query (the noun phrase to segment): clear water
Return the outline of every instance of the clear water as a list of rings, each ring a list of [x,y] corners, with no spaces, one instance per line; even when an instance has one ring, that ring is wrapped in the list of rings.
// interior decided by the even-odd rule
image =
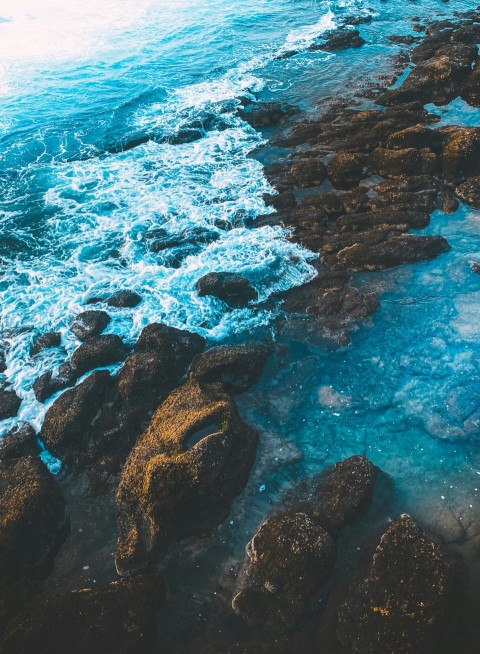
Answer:
[[[265,138],[234,115],[239,96],[255,93],[259,98],[293,102],[306,110],[385,69],[387,56],[399,52],[385,37],[393,33],[412,33],[407,18],[471,9],[468,2],[429,0],[421,4],[385,2],[292,0],[214,0],[205,4],[191,0],[105,0],[101,3],[91,0],[0,0],[0,290],[2,339],[9,345],[6,376],[24,400],[19,416],[40,427],[44,408],[34,401],[31,385],[38,374],[62,362],[67,354],[52,351],[33,361],[27,355],[34,332],[52,329],[62,331],[67,352],[76,347],[67,325],[90,296],[126,288],[138,291],[144,300],[135,310],[113,310],[110,329],[130,341],[151,321],[164,321],[221,340],[271,321],[277,309],[226,311],[219,301],[195,296],[195,281],[209,270],[240,271],[252,280],[264,300],[275,291],[301,284],[313,275],[310,253],[290,243],[280,228],[246,229],[240,220],[266,212],[261,194],[270,190],[260,163],[252,155]],[[293,342],[282,368],[272,363],[261,385],[242,400],[242,411],[265,434],[259,464],[248,490],[254,517],[262,515],[287,476],[312,472],[353,452],[363,452],[395,478],[397,507],[421,515],[448,538],[470,546],[480,535],[478,515],[480,390],[479,335],[480,277],[470,271],[469,260],[480,260],[480,214],[462,207],[455,216],[436,215],[428,231],[446,236],[453,250],[435,261],[358,279],[383,294],[379,312],[356,332],[348,349],[332,352]],[[166,259],[145,249],[144,232],[161,226],[173,235],[193,227],[216,234],[217,240],[172,269]],[[368,43],[362,48],[333,55],[306,51],[315,38],[351,13],[372,13],[373,22],[360,28]],[[478,112],[457,101],[442,111],[443,121],[479,125]],[[176,146],[160,141],[202,121],[203,138]],[[148,135],[156,139],[120,153],[123,144]],[[287,61],[278,56],[294,47],[300,53]],[[0,435],[14,422],[2,421]],[[286,472],[301,453],[302,463]]]

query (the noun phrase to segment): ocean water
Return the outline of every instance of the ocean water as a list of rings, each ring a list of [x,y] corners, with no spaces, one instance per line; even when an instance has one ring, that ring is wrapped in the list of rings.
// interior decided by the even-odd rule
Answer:
[[[17,419],[0,421],[0,437],[20,418],[40,428],[46,407],[33,399],[32,384],[39,374],[61,364],[77,344],[67,326],[89,297],[127,288],[137,291],[144,299],[135,309],[108,309],[113,319],[107,330],[132,343],[146,324],[157,320],[195,331],[218,343],[245,336],[259,326],[270,326],[282,308],[273,302],[232,312],[213,298],[197,298],[194,282],[209,271],[233,271],[249,277],[265,302],[276,291],[302,284],[314,275],[313,254],[289,242],[286,231],[272,227],[248,229],[251,219],[268,211],[262,195],[271,191],[256,153],[270,133],[258,133],[235,114],[241,97],[287,102],[312,112],[333,96],[347,92],[388,69],[388,58],[401,50],[386,38],[390,33],[413,34],[410,17],[431,18],[473,8],[464,0],[412,2],[345,0],[212,0],[208,3],[189,0],[0,0],[0,345],[7,350],[6,379],[24,400]],[[353,453],[363,453],[393,477],[395,484],[391,513],[408,511],[445,538],[469,563],[472,581],[480,581],[480,495],[480,276],[471,272],[470,261],[480,262],[480,213],[462,206],[453,217],[436,212],[426,233],[443,234],[453,249],[434,261],[356,277],[354,282],[380,294],[379,312],[358,326],[348,348],[324,349],[306,341],[278,337],[287,348],[284,360],[272,359],[260,384],[240,399],[241,414],[261,433],[259,456],[249,484],[216,537],[225,557],[240,551],[287,485]],[[359,28],[367,43],[361,49],[332,54],[307,50],[323,33],[351,15],[372,15],[372,22]],[[194,248],[150,252],[145,234],[157,228],[172,236],[194,234]],[[480,125],[480,113],[457,99],[447,107],[431,108],[442,116],[442,124]],[[34,335],[49,330],[60,330],[63,348],[31,359],[28,353]],[[287,59],[282,56],[293,49],[298,54]]]

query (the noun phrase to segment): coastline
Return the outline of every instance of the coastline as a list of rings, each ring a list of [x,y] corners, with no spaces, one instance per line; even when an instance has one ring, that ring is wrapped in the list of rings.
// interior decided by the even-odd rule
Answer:
[[[92,533],[88,544],[75,532],[56,554],[66,535],[65,508],[41,470],[21,473],[40,477],[40,498],[51,499],[50,522],[36,527],[43,550],[27,554],[34,559],[33,569],[9,582],[20,607],[35,598],[43,607],[26,618],[14,618],[0,651],[18,651],[47,639],[38,651],[56,651],[49,638],[66,638],[57,629],[84,629],[74,621],[80,609],[92,624],[90,651],[108,651],[108,638],[121,639],[128,631],[127,651],[224,652],[316,651],[321,641],[324,651],[366,651],[382,617],[382,639],[397,638],[399,626],[408,633],[397,652],[411,644],[426,652],[443,644],[446,652],[464,625],[445,620],[461,593],[462,577],[442,544],[438,544],[410,519],[394,516],[395,522],[386,527],[389,481],[380,471],[357,459],[338,469],[347,477],[338,481],[331,469],[321,477],[316,489],[301,487],[295,500],[274,505],[270,518],[305,515],[287,527],[300,534],[300,548],[312,539],[321,544],[301,562],[303,574],[318,565],[323,570],[310,588],[291,584],[299,569],[285,571],[286,578],[273,583],[248,566],[261,559],[251,544],[244,586],[235,589],[234,609],[239,619],[231,612],[233,581],[242,561],[224,561],[220,569],[233,568],[226,584],[199,579],[220,596],[211,603],[209,632],[227,632],[217,644],[205,643],[185,593],[179,592],[172,606],[156,573],[168,548],[171,567],[179,575],[191,573],[191,562],[198,554],[195,539],[183,551],[178,539],[199,537],[216,552],[207,535],[229,517],[230,509],[252,473],[258,437],[237,412],[235,396],[255,386],[273,349],[270,342],[205,349],[203,338],[163,326],[146,326],[132,353],[120,343],[95,333],[98,323],[84,342],[61,382],[72,387],[76,378],[106,361],[127,359],[117,377],[96,372],[58,398],[49,410],[40,438],[66,466],[59,478],[74,527],[86,521]],[[285,311],[279,333],[344,346],[356,324],[374,313],[382,299],[357,287],[355,274],[434,258],[449,250],[444,238],[403,233],[426,227],[434,210],[454,213],[459,198],[475,205],[478,200],[467,181],[480,175],[480,131],[472,128],[442,128],[441,138],[434,129],[436,118],[422,107],[432,102],[447,105],[467,88],[470,101],[475,103],[477,47],[480,16],[474,11],[459,24],[428,25],[428,34],[411,49],[416,67],[398,89],[370,88],[364,101],[386,105],[386,110],[350,106],[354,97],[333,106],[317,119],[304,121],[270,145],[293,150],[284,159],[266,168],[267,178],[280,193],[270,199],[278,212],[258,219],[257,225],[280,223],[293,230],[292,239],[318,254],[317,277],[305,286],[288,291],[283,298]],[[327,600],[334,545],[341,527],[358,518],[357,527],[347,527],[348,540],[365,544],[367,567],[380,538],[387,544],[385,569],[371,572],[374,593],[388,592],[391,604],[380,603],[371,620],[356,609],[371,600],[351,577],[332,590],[325,612],[308,606],[315,595]],[[410,588],[406,601],[420,594],[428,608],[405,626],[394,600],[401,580],[382,577],[406,563],[410,575],[409,556],[423,560],[425,576]],[[84,554],[98,547],[96,580],[105,588],[82,595],[75,593],[83,576],[78,564]],[[250,301],[244,279],[213,280],[213,291],[232,304]],[[111,557],[116,538],[113,517],[118,511],[121,542],[115,565],[125,580],[118,581]],[[284,612],[282,591],[297,592],[298,608],[294,616]],[[358,566],[345,544],[339,548],[336,566]],[[156,649],[155,605],[160,605],[160,638],[170,649]],[[355,489],[347,507],[338,507],[338,493],[346,485]],[[33,588],[57,555],[54,573],[34,595]],[[178,615],[177,635],[183,631],[178,647],[164,631]],[[267,552],[285,544],[274,530],[266,539]],[[440,603],[429,585],[434,577],[443,579]],[[351,631],[351,624],[366,624],[359,645]],[[11,508],[21,522],[29,501],[22,507],[13,499]],[[16,440],[2,460],[19,461]],[[330,523],[318,498],[334,507]],[[394,549],[400,539],[413,544],[414,550]],[[115,620],[111,607],[121,607],[124,622]],[[19,453],[31,453],[31,433]],[[353,597],[350,603],[341,594],[346,582]],[[8,546],[15,550],[17,534],[12,530]],[[277,612],[270,607],[271,595],[282,607]],[[133,629],[125,627],[134,606]],[[248,622],[254,612],[254,627],[244,626],[241,616]],[[374,535],[362,533],[362,519]],[[4,463],[6,486],[11,463]],[[50,637],[43,625],[55,623]],[[109,607],[98,617],[98,607]],[[107,638],[100,647],[99,633]]]

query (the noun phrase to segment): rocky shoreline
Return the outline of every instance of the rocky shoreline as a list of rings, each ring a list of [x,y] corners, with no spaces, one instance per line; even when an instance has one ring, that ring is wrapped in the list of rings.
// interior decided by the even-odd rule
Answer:
[[[200,543],[229,517],[233,500],[243,491],[255,464],[258,435],[240,416],[234,397],[256,385],[276,345],[270,341],[211,347],[198,335],[156,323],[146,326],[132,349],[117,336],[103,333],[110,321],[106,307],[133,307],[142,298],[125,290],[109,298],[93,298],[70,327],[81,344],[55,375],[48,371],[34,383],[35,395],[40,402],[63,390],[48,409],[39,439],[64,464],[56,480],[40,461],[37,435],[29,425],[19,425],[0,444],[0,566],[2,586],[0,593],[1,652],[202,652],[216,654],[284,652],[379,653],[476,651],[461,614],[466,570],[441,541],[407,515],[390,516],[388,507],[393,481],[364,457],[352,456],[290,490],[246,544],[246,559],[226,563],[234,573],[207,583],[216,597],[208,608],[211,627],[206,637],[197,626],[195,598],[186,593],[173,603],[165,579],[183,556],[180,542]],[[444,238],[409,233],[427,226],[435,209],[452,214],[460,201],[480,208],[480,128],[434,126],[439,118],[425,109],[425,104],[445,105],[458,97],[480,108],[480,12],[473,11],[453,19],[418,26],[419,37],[405,53],[413,68],[399,86],[368,85],[362,97],[339,100],[318,118],[305,120],[288,107],[245,105],[242,116],[260,129],[284,121],[284,128],[271,145],[283,149],[284,157],[264,170],[278,193],[266,199],[277,211],[258,218],[251,227],[279,223],[291,229],[292,239],[318,255],[316,279],[279,297],[284,313],[276,328],[283,334],[300,322],[302,331],[344,345],[354,324],[377,311],[379,298],[354,286],[352,275],[435,258],[450,249]],[[219,271],[198,281],[197,293],[216,296],[234,308],[256,303],[255,291],[244,278]],[[340,28],[321,45],[328,50],[363,46],[358,31]],[[22,402],[10,387],[0,390],[0,418],[15,417]],[[61,344],[58,333],[42,334],[32,343],[31,356]],[[85,590],[81,560],[85,556],[95,559],[95,585]],[[95,369],[121,362],[118,374]]]

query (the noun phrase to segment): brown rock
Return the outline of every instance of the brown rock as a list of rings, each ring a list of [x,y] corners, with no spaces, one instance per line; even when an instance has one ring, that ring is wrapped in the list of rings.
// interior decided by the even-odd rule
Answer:
[[[156,412],[148,428],[139,439],[127,460],[123,470],[117,495],[119,539],[115,563],[120,574],[128,575],[145,568],[159,559],[173,540],[198,533],[207,532],[224,520],[228,514],[231,501],[241,491],[247,480],[255,457],[258,436],[240,420],[235,404],[220,384],[203,385],[193,380],[174,390]]]

